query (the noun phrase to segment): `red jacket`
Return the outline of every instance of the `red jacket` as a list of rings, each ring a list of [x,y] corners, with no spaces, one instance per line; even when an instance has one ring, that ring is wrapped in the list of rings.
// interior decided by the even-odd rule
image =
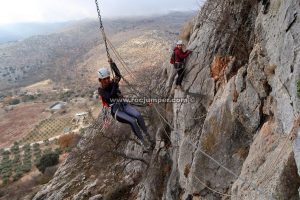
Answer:
[[[174,49],[175,55],[175,62],[183,62],[185,58],[186,58],[190,55],[192,51],[186,50],[188,51],[183,52],[183,50],[178,48],[179,47],[175,47]]]

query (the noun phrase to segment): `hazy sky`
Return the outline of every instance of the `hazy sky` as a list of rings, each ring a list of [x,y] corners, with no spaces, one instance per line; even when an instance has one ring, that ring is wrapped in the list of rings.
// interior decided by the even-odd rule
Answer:
[[[73,20],[85,18],[96,18],[97,16],[94,0],[0,0],[0,24],[14,23],[19,22],[52,22]],[[175,10],[182,11],[195,10],[199,9],[199,5],[202,0],[98,0],[104,17],[132,16],[135,15],[148,15],[160,13],[166,13],[169,11]]]

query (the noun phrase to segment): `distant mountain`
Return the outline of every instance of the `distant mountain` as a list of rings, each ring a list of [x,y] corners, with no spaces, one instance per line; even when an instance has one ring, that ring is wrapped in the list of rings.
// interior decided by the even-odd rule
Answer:
[[[94,78],[91,75],[98,66],[103,65],[107,65],[105,50],[99,28],[99,22],[95,20],[83,20],[72,24],[66,24],[54,33],[46,35],[33,36],[21,41],[7,43],[0,45],[0,91],[23,86],[47,79],[51,79],[56,83],[71,86],[88,84],[88,79]],[[109,38],[125,59],[133,68],[156,64],[166,58],[169,53],[170,43],[175,40],[183,24],[189,20],[195,14],[190,12],[188,13],[171,13],[167,15],[154,17],[118,19],[112,20],[104,20],[104,25]]]
[[[4,25],[0,26],[0,43],[4,43],[9,42],[21,40],[29,37],[35,35],[40,35],[52,33],[64,27],[73,23],[75,22],[62,22],[60,23],[20,23]]]

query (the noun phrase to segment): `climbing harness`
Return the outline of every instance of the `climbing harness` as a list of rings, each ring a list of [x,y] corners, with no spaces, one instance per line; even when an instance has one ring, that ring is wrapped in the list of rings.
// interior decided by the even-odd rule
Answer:
[[[118,107],[114,115],[115,120],[117,120],[117,114],[119,110],[119,109]]]

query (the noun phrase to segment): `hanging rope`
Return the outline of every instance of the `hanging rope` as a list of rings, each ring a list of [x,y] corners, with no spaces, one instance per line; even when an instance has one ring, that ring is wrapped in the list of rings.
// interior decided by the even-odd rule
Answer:
[[[102,34],[103,39],[105,46],[105,48],[108,60],[112,59],[111,58],[109,51],[108,45],[107,43],[107,39],[104,28],[102,20],[102,15],[101,17],[100,9],[98,3],[98,2],[99,1],[95,0],[96,7],[99,20],[99,28]],[[111,69],[112,75],[114,78],[114,72],[112,68]]]
[[[106,38],[108,44],[115,55],[120,62],[123,66],[124,68],[127,72],[132,78],[136,78],[135,77],[132,71],[129,67],[127,67],[125,62],[123,58],[120,55],[114,46],[108,38]]]
[[[132,76],[134,75],[132,73],[126,65],[124,61],[116,50],[113,46],[111,42],[108,42],[107,36],[106,36],[102,20],[102,18],[98,2],[99,1],[95,0],[96,8],[97,8],[97,12],[99,20],[99,28],[102,34],[102,35],[104,42],[107,55],[108,60],[112,58],[111,57],[109,51],[108,44],[110,45],[113,50],[114,54],[118,57],[117,58],[121,63],[128,73]],[[134,89],[128,81],[122,75],[122,78],[129,86],[132,90],[141,94],[138,90]],[[112,73],[112,74],[114,78],[114,72],[112,68],[111,69]]]
[[[99,23],[100,27],[99,27],[102,34],[106,50],[108,60],[110,57],[111,59],[107,43],[106,36],[104,29],[103,22],[102,24],[102,19],[99,7],[98,2],[99,1],[95,0],[95,2],[97,10],[99,21]]]

